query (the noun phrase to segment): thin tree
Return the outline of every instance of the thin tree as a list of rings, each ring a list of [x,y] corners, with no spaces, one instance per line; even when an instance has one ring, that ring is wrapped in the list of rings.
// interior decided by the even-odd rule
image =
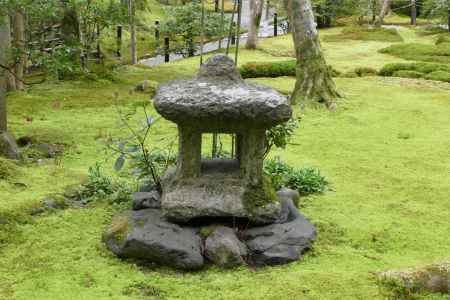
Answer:
[[[14,138],[8,133],[7,120],[6,93],[6,84],[8,68],[6,66],[7,62],[5,54],[6,46],[6,41],[10,33],[5,16],[0,15],[0,155],[5,156],[12,159],[16,159],[20,158],[20,153],[16,142]]]
[[[411,25],[415,26],[417,23],[417,9],[416,0],[411,0]]]
[[[25,34],[25,17],[24,12],[22,8],[18,7],[15,11],[13,17],[12,29],[13,31],[13,44],[16,54],[14,67],[15,81],[15,86],[17,90],[23,90],[24,88],[23,79],[26,60],[26,52],[25,45],[26,41]]]
[[[379,15],[377,20],[375,24],[375,25],[380,26],[384,24],[384,19],[388,12],[389,12],[390,6],[391,1],[389,0],[383,0],[381,4],[381,7]]]
[[[136,13],[134,0],[129,0],[128,3],[129,22],[130,28],[131,41],[130,42],[131,60],[131,64],[137,64],[138,60],[137,55],[137,45],[136,34],[135,13]]]
[[[16,89],[16,78],[14,77],[14,73],[10,71],[6,72],[6,91],[15,91]],[[9,34],[5,34],[4,39],[4,47],[7,49],[12,49],[11,33]],[[10,53],[5,59],[5,67],[11,68],[14,64],[14,60],[12,58]],[[9,16],[4,18],[4,22],[6,22],[2,25],[5,26],[5,31],[7,32],[11,32],[10,23],[11,18]]]
[[[250,0],[250,21],[247,41],[246,44],[246,48],[249,49],[256,49],[257,45],[259,28],[262,16],[264,3],[264,0]]]
[[[284,4],[291,26],[297,61],[296,74],[296,82],[294,90],[291,97],[291,103],[295,103],[299,101],[308,102],[315,104],[320,103],[325,105],[331,109],[335,109],[336,105],[336,100],[339,96],[330,69],[327,64],[321,48],[317,29],[310,0],[284,0]]]

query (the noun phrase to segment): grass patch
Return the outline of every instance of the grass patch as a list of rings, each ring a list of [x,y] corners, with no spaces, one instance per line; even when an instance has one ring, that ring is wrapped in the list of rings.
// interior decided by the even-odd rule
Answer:
[[[450,66],[443,64],[421,63],[398,63],[396,64],[387,64],[380,70],[379,74],[382,76],[391,76],[407,78],[424,78],[428,80],[432,80],[446,82],[450,82]]]
[[[399,34],[397,30],[393,28],[373,27],[354,26],[343,28],[340,34],[325,36],[324,40],[328,42],[341,42],[345,40],[355,40],[372,41],[395,42],[402,42],[403,38]]]
[[[294,76],[296,75],[296,60],[285,60],[287,61],[265,62],[253,62],[247,63],[241,66],[239,70],[243,78],[252,78],[271,77]],[[330,67],[333,77],[336,77],[340,75],[340,72]]]
[[[414,43],[408,43],[404,44],[395,44],[383,49],[379,50],[380,53],[387,54],[407,60],[443,63],[450,63],[450,43],[442,43],[437,45],[433,45]]]
[[[350,78],[336,78],[337,86],[346,96],[340,103],[337,113],[294,107],[295,115],[302,115],[302,122],[288,147],[274,151],[271,155],[280,157],[295,168],[312,164],[333,180],[333,191],[301,198],[302,212],[318,226],[318,239],[313,250],[300,261],[289,265],[261,269],[256,271],[243,268],[225,272],[214,268],[194,273],[181,273],[163,268],[146,268],[117,258],[105,249],[100,237],[116,212],[112,206],[98,204],[86,209],[70,209],[6,226],[0,223],[0,266],[0,299],[28,300],[67,299],[109,299],[128,300],[144,298],[179,299],[231,299],[235,300],[270,299],[385,299],[372,275],[387,269],[407,268],[447,259],[450,252],[448,237],[450,231],[448,203],[450,188],[448,181],[448,122],[450,97],[448,90],[412,82],[402,83],[377,77]],[[64,154],[59,165],[51,161],[42,165],[23,166],[15,181],[26,186],[0,180],[0,215],[20,214],[48,194],[61,192],[69,184],[77,184],[85,178],[89,166],[102,161],[105,167],[114,164],[103,151],[102,139],[122,133],[123,129],[117,127],[116,109],[112,100],[113,92],[119,93],[119,108],[131,112],[149,101],[147,94],[130,92],[144,78],[161,82],[193,76],[199,65],[198,57],[153,68],[125,67],[120,69],[118,82],[50,82],[8,95],[10,128],[17,137],[46,127],[56,133],[58,129],[75,142],[72,151]],[[362,66],[379,68],[394,59],[376,51],[388,45],[383,42],[344,41],[340,43],[323,43],[330,64],[353,70]],[[293,51],[291,37],[285,36],[261,41],[264,51],[240,51],[239,64],[257,61],[279,61],[283,59],[266,51],[277,51],[276,44]],[[166,147],[176,130],[176,125],[160,119],[149,142],[162,148]],[[295,82],[292,77],[252,79],[287,93],[291,92]],[[59,108],[52,105],[55,99],[61,101]],[[33,122],[26,122],[27,115],[33,116]],[[157,116],[156,112],[149,106],[150,115]],[[320,32],[335,34],[338,29]],[[432,298],[444,300],[447,296]]]

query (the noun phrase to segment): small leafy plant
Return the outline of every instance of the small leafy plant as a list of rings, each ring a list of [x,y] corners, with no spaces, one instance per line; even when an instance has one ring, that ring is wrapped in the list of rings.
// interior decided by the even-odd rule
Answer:
[[[161,150],[155,147],[149,148],[147,141],[150,135],[151,130],[157,121],[147,113],[146,108],[144,103],[143,108],[145,118],[140,127],[137,128],[132,126],[129,121],[131,114],[125,114],[115,105],[119,116],[121,125],[126,128],[129,133],[127,137],[114,139],[110,138],[107,143],[107,148],[118,154],[113,168],[117,171],[121,171],[123,168],[127,159],[129,159],[133,174],[140,180],[143,179],[152,183],[157,191],[162,192],[161,181],[161,176],[170,164],[174,163],[175,159],[171,151],[171,146],[167,147],[168,150]]]
[[[290,166],[277,157],[278,158],[267,160],[264,165],[264,173],[270,178],[273,185],[277,190],[284,186],[298,191],[302,195],[307,195],[315,193],[321,193],[325,192],[329,185],[329,183],[325,177],[321,175],[320,171],[314,168],[306,168],[296,169]]]
[[[286,122],[273,127],[266,131],[266,147],[265,151],[264,156],[266,156],[274,146],[278,148],[285,149],[291,138],[294,133],[295,129],[297,129],[299,125],[299,119],[291,119]]]

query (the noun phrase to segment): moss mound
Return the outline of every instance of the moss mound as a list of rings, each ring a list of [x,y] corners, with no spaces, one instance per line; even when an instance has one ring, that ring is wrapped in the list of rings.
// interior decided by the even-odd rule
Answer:
[[[436,45],[444,44],[446,43],[450,44],[450,34],[447,33],[439,35],[436,41]]]
[[[437,45],[432,45],[415,43],[399,44],[392,45],[388,47],[379,50],[380,53],[392,55],[407,60],[422,61],[427,62],[450,63],[450,43],[443,42]]]
[[[399,34],[397,30],[392,28],[373,27],[353,26],[344,28],[340,34],[333,35],[329,35],[324,37],[324,41],[331,42],[341,42],[344,40],[357,40],[372,41],[395,42],[403,42],[403,38]]]
[[[19,171],[18,167],[16,163],[10,160],[0,157],[0,180],[7,180],[12,178],[18,175]]]
[[[445,82],[450,82],[450,72],[440,71],[436,71],[430,73],[425,76],[425,79],[430,80],[440,81]]]
[[[416,71],[404,70],[400,70],[393,73],[394,78],[395,77],[410,78],[421,78],[425,75],[424,74]]]
[[[379,75],[384,76],[391,76],[407,78],[424,78],[428,80],[432,80],[446,82],[450,82],[450,65],[429,63],[397,63],[393,64],[387,64],[380,70]]]
[[[285,60],[287,61],[269,62],[252,62],[242,65],[239,70],[243,78],[279,77],[286,76],[296,76],[296,60]],[[336,70],[329,66],[333,77],[336,77],[340,75],[340,72]]]

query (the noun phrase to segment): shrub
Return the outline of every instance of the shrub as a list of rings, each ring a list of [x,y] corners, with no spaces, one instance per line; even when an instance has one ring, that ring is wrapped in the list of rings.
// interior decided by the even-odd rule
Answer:
[[[354,70],[354,72],[355,74],[360,77],[371,76],[376,76],[378,72],[376,69],[368,67],[359,67]]]
[[[400,70],[393,73],[394,78],[395,77],[410,78],[421,78],[425,75],[424,74],[416,71],[404,70]]]
[[[252,63],[248,63],[240,67],[240,72],[243,78],[273,77],[288,76],[296,76],[296,60],[287,60],[289,61],[270,62],[266,62],[260,63],[256,62]]]
[[[412,43],[406,44],[396,44],[379,50],[380,53],[388,54],[408,60],[421,61],[428,62],[450,63],[450,43],[442,43],[437,45]]]
[[[239,68],[242,77],[245,78],[275,77],[288,76],[296,76],[296,60],[285,60],[287,61],[267,62],[253,62],[245,64]],[[332,72],[332,76],[336,77],[340,75],[340,72],[329,66],[330,71]]]
[[[325,192],[330,183],[321,175],[319,170],[312,168],[295,169],[282,161],[278,158],[267,160],[264,165],[264,173],[270,178],[272,183],[277,190],[284,186],[298,191],[302,195],[307,195],[315,193],[321,193]]]
[[[437,71],[441,71],[450,72],[450,66],[445,64],[429,63],[422,62],[420,63],[397,63],[387,64],[380,70],[379,75],[384,76],[392,76],[395,72],[403,70],[414,71],[426,74]]]
[[[443,34],[439,35],[437,39],[435,44],[438,45],[446,43],[450,43],[450,34],[446,33],[447,34]]]
[[[442,71],[436,71],[430,73],[425,76],[425,79],[429,80],[433,80],[446,82],[450,82],[450,72]]]
[[[354,26],[350,27],[345,27],[340,34],[324,36],[324,40],[330,42],[340,42],[347,39],[354,40],[376,41],[397,42],[402,42],[403,40],[396,29],[392,28],[373,27]]]
[[[266,156],[274,146],[278,148],[285,149],[295,131],[299,125],[299,119],[293,119],[293,118],[286,122],[273,127],[266,131],[266,147],[264,155]]]

